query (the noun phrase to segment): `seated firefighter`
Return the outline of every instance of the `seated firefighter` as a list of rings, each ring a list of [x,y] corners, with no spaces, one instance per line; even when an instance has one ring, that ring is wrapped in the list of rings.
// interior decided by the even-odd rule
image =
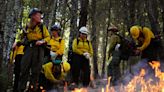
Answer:
[[[70,64],[66,61],[63,62],[59,64],[53,63],[55,62],[49,62],[45,64],[42,66],[42,70],[40,76],[39,82],[40,88],[41,89],[49,90],[55,86],[56,87],[65,85],[64,84],[65,78],[67,73],[70,69]]]
[[[50,54],[49,52],[50,56],[50,60],[51,58],[50,62],[47,63],[43,65],[42,74],[41,72],[40,79],[40,85],[44,87],[46,89],[51,89],[54,84],[62,84],[66,76],[66,72],[70,70],[70,66],[69,63],[65,62],[62,62],[62,58],[64,51],[64,40],[60,37],[60,33],[61,29],[59,25],[54,24],[51,28],[52,37],[51,38],[48,44],[49,46],[50,44]]]

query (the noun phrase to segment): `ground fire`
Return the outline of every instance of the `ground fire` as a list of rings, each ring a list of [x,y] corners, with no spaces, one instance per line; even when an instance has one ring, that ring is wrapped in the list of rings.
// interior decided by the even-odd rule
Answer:
[[[108,82],[106,86],[93,91],[94,90],[92,90],[85,88],[75,88],[75,90],[71,92],[164,92],[164,71],[163,73],[160,69],[160,62],[158,61],[153,61],[148,63],[147,63],[146,67],[141,68],[139,74],[134,76],[126,85],[120,84],[119,86],[111,87],[110,84],[110,79],[111,79],[109,76],[108,81]],[[152,76],[153,73],[153,77],[149,77],[148,79],[147,74],[149,74],[150,76],[150,71]],[[148,66],[152,69],[147,68]]]

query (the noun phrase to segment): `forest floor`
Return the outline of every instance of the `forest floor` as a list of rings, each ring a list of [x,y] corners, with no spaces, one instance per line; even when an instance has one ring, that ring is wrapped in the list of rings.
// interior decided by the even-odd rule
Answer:
[[[111,92],[126,92],[122,90],[127,90],[125,89],[127,85],[128,85],[130,81],[134,79],[135,76],[139,76],[141,72],[141,69],[145,69],[145,73],[144,77],[143,77],[146,82],[151,78],[153,81],[152,85],[155,85],[156,82],[159,82],[159,80],[156,76],[155,78],[155,74],[154,70],[146,60],[142,60],[131,67],[131,71],[125,71],[125,73],[122,77],[121,83],[116,86],[107,86],[108,82],[107,78],[95,79],[97,80],[92,81],[95,86],[94,88],[90,86],[87,88],[82,88],[82,86],[80,85],[74,90],[69,90],[67,87],[65,91],[62,90],[64,89],[58,90],[54,89],[50,91],[47,92],[109,92],[110,89],[110,91]],[[164,61],[161,61],[160,64],[159,70],[160,69],[163,74],[164,72]],[[135,92],[140,92],[141,88],[137,86],[139,84],[136,84],[136,91],[137,90],[139,90]],[[105,89],[108,87],[109,89]],[[164,82],[163,80],[162,82]],[[107,90],[109,91],[106,91]]]
[[[110,88],[114,88],[112,92],[124,92],[121,89],[122,86],[126,86],[134,77],[135,76],[139,75],[141,70],[141,69],[145,69],[146,71],[144,78],[147,79],[151,78],[155,80],[156,82],[155,73],[153,71],[152,67],[150,67],[150,65],[144,60],[140,62],[139,62],[133,66],[131,67],[131,71],[126,71],[124,75],[122,76],[122,80],[120,84],[117,86],[111,87],[110,85]],[[106,92],[108,91],[105,91],[107,86],[108,82],[107,78],[102,78],[100,79],[96,79],[92,81],[92,84],[94,84],[94,88],[93,86],[90,86],[86,88],[82,88],[82,87],[81,83],[75,90],[70,90],[69,88],[69,84],[64,90],[64,87],[60,87],[57,89],[55,89],[55,88],[49,91],[46,92]],[[160,66],[160,70],[164,73],[164,62],[163,60],[160,64],[161,68]],[[12,92],[12,89],[8,89],[7,92]]]

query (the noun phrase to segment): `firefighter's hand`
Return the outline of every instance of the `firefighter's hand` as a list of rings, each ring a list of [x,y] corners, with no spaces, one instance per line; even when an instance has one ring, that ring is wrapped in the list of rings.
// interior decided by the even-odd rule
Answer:
[[[41,45],[45,43],[45,41],[44,40],[40,40],[36,42],[36,45]]]
[[[17,42],[14,42],[13,46],[12,47],[14,50],[17,45]]]
[[[64,85],[65,84],[65,80],[60,80],[60,85]]]
[[[52,82],[55,84],[61,84],[65,83],[61,80],[56,80]]]
[[[59,84],[61,82],[59,80],[55,80],[54,82],[53,80],[53,84]]]
[[[50,52],[51,60],[55,60],[57,56],[57,54],[55,52],[51,51]]]
[[[141,54],[141,50],[140,49],[136,49],[135,51],[135,55],[137,55]]]
[[[83,54],[87,60],[88,59],[90,58],[90,54],[87,52],[83,53]]]

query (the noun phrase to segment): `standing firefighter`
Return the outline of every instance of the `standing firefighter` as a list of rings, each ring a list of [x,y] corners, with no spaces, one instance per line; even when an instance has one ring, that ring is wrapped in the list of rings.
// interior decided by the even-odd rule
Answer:
[[[132,26],[130,29],[130,33],[132,37],[136,42],[138,46],[136,52],[137,53],[141,53],[142,51],[141,58],[142,59],[148,59],[148,61],[157,60],[157,48],[158,50],[157,46],[158,48],[155,37],[153,33],[148,27]]]
[[[29,23],[28,23],[24,33],[24,37],[25,39],[23,44],[25,45],[24,54],[21,61],[21,70],[19,86],[19,92],[23,92],[26,88],[26,85],[29,78],[30,76],[30,84],[29,89],[33,89],[33,91],[35,91],[37,90],[38,82],[39,75],[41,70],[44,58],[44,44],[50,40],[50,36],[48,31],[46,27],[46,26],[41,23],[41,16],[42,12],[38,9],[36,8],[32,8],[29,14],[29,18],[31,19]],[[40,26],[42,25],[43,26],[43,30],[41,30]]]
[[[20,67],[21,63],[21,60],[24,53],[23,51],[24,47],[25,46],[21,45],[21,36],[22,30],[18,29],[16,34],[16,38],[14,43],[12,47],[13,51],[13,55],[9,58],[12,58],[11,64],[13,61],[13,59],[15,59],[14,66],[15,64],[14,68],[14,72],[15,76],[14,81],[13,92],[18,92],[18,84],[20,77],[20,69],[21,65]]]
[[[82,78],[82,82],[84,87],[87,87],[89,85],[90,79],[90,64],[89,60],[92,55],[93,55],[93,51],[92,47],[91,42],[87,40],[87,36],[89,32],[88,33],[88,29],[84,26],[85,27],[81,27],[79,30],[80,33],[78,38],[75,39],[74,38],[72,47],[73,51],[73,57],[72,61],[73,60],[71,64],[71,71],[73,79],[73,81],[72,85],[78,85],[79,83],[79,78]],[[82,75],[82,77],[79,76]]]
[[[111,85],[116,85],[118,84],[118,80],[119,80],[121,75],[120,68],[121,59],[120,57],[121,55],[119,54],[121,54],[119,50],[121,40],[119,36],[117,35],[118,29],[114,26],[108,28],[108,32],[109,32],[111,37],[110,38],[110,43],[109,50],[108,54],[109,52],[109,57],[112,56],[112,61],[109,63],[108,68],[108,76],[111,76]]]

